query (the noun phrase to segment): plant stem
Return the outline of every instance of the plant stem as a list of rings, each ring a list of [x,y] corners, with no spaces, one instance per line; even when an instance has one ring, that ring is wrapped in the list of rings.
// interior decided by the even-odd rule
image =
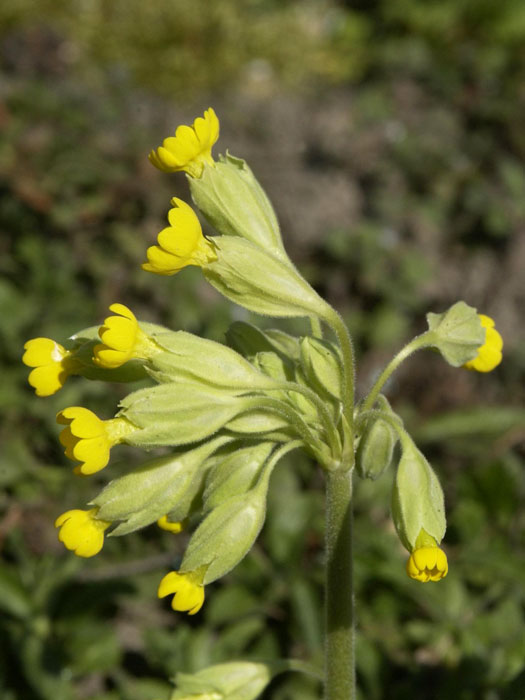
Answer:
[[[353,434],[353,419],[354,397],[355,392],[354,383],[355,368],[353,347],[351,338],[347,328],[341,316],[331,307],[327,305],[328,310],[324,318],[336,334],[341,350],[343,362],[343,379],[342,394],[343,412],[349,428],[350,434]]]
[[[371,390],[361,406],[362,411],[370,409],[374,404],[385,383],[404,360],[408,358],[411,354],[420,349],[431,346],[434,336],[429,330],[415,338],[411,341],[399,351],[385,368],[374,384]]]
[[[355,700],[354,602],[352,548],[352,470],[339,470],[326,472],[326,529],[325,634],[325,700]]]

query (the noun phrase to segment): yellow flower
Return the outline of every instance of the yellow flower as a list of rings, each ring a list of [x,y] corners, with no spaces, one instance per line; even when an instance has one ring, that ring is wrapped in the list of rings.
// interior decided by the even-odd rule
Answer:
[[[29,384],[34,388],[37,396],[49,396],[61,389],[69,375],[74,373],[78,366],[73,357],[73,353],[67,350],[52,339],[39,337],[27,341],[24,346],[25,352],[21,361],[26,365],[33,368],[28,377]]]
[[[180,573],[173,571],[164,576],[159,585],[157,596],[161,598],[171,594],[175,594],[171,604],[172,608],[177,611],[187,611],[189,615],[193,615],[199,611],[203,604],[205,596],[202,582],[205,570],[204,568],[195,571],[184,573]]]
[[[177,128],[174,137],[168,137],[163,141],[163,145],[150,152],[149,159],[154,166],[165,172],[185,171],[195,178],[201,178],[205,162],[213,166],[214,162],[211,153],[212,148],[219,136],[219,120],[211,107],[204,112],[204,117],[196,118],[192,126],[182,125]]]
[[[142,269],[162,275],[173,275],[184,267],[189,265],[202,266],[217,260],[214,244],[203,236],[199,220],[190,206],[178,198],[173,198],[171,202],[175,207],[169,210],[168,218],[170,226],[162,230],[158,235],[158,245],[149,247],[147,251],[148,262],[142,265]]]
[[[100,367],[112,369],[117,368],[133,358],[147,359],[162,350],[153,340],[142,331],[133,312],[123,304],[116,303],[111,305],[108,309],[119,315],[106,317],[104,324],[100,327],[98,333],[102,343],[95,346],[93,350],[94,356],[92,361]]]
[[[158,527],[164,530],[177,534],[184,530],[186,525],[185,521],[176,521],[172,522],[167,520],[167,515],[163,515],[157,522]]]
[[[500,334],[495,328],[495,323],[493,319],[483,314],[479,314],[481,324],[485,330],[485,343],[479,348],[477,357],[467,363],[463,366],[470,370],[475,370],[479,372],[489,372],[499,365],[502,359],[503,340]]]
[[[446,555],[439,547],[435,539],[428,534],[423,528],[420,532],[416,540],[415,546],[407,562],[406,570],[409,577],[422,582],[437,581],[445,577],[448,572],[448,564]]]
[[[57,423],[68,426],[59,435],[60,441],[65,448],[65,455],[70,459],[82,462],[74,470],[76,474],[88,475],[99,471],[108,464],[111,447],[125,440],[125,437],[136,429],[126,418],[117,418],[103,421],[88,409],[81,407],[69,407],[57,413]]]
[[[87,511],[81,510],[70,510],[59,516],[55,522],[55,527],[60,528],[58,535],[58,539],[64,544],[66,548],[74,552],[77,556],[84,557],[91,557],[95,555],[102,549],[104,541],[104,532],[112,523],[97,519],[96,514],[99,508],[95,508]]]

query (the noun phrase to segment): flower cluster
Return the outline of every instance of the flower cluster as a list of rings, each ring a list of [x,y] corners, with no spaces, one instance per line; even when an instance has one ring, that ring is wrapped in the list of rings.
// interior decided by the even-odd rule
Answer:
[[[290,450],[301,447],[328,472],[347,472],[356,456],[356,472],[363,479],[378,479],[393,463],[396,443],[401,449],[393,487],[392,516],[400,539],[410,553],[406,571],[411,578],[423,582],[441,580],[448,572],[447,556],[439,547],[446,529],[442,489],[435,474],[380,391],[391,374],[415,349],[435,348],[451,365],[484,372],[494,369],[502,359],[502,340],[491,319],[461,301],[442,314],[428,314],[429,330],[410,342],[387,366],[365,398],[354,406],[354,362],[349,334],[337,313],[315,292],[290,261],[283,246],[277,220],[267,197],[245,162],[228,154],[215,163],[210,152],[219,135],[219,122],[211,107],[189,127],[182,126],[149,156],[153,165],[165,172],[186,171],[196,206],[217,231],[212,237],[204,236],[197,213],[181,199],[172,199],[167,226],[157,235],[157,244],[148,248],[143,270],[170,276],[191,265],[200,267],[206,279],[227,298],[254,312],[276,317],[311,317],[313,334],[298,338],[276,330],[261,331],[246,323],[236,321],[227,333],[228,346],[138,320],[129,307],[116,302],[101,326],[85,330],[63,345],[44,337],[26,342],[23,362],[32,369],[28,379],[39,397],[57,393],[70,374],[106,381],[149,380],[149,385],[125,396],[116,415],[104,421],[84,406],[65,407],[57,416],[66,457],[76,462],[75,475],[89,476],[108,466],[111,448],[123,443],[146,451],[161,447],[171,451],[110,482],[91,502],[90,510],[68,510],[56,520],[60,541],[80,557],[92,557],[102,549],[105,535],[122,536],[153,523],[174,535],[188,529],[191,533],[179,570],[167,573],[159,584],[158,597],[173,595],[172,608],[193,615],[203,607],[205,586],[229,572],[250,550],[264,522],[269,479],[276,464]],[[337,342],[323,338],[323,323],[331,327]]]

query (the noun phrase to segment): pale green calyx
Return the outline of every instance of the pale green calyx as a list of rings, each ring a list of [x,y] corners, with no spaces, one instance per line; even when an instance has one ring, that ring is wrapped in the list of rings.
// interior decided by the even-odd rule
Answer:
[[[427,460],[412,441],[408,434],[404,433],[401,438],[402,455],[398,466],[392,494],[392,516],[396,530],[404,546],[411,552],[416,545],[417,538],[423,528],[439,544],[444,536],[446,525],[443,493],[438,479]]]
[[[428,336],[429,345],[437,348],[447,362],[455,367],[460,367],[477,356],[479,349],[485,341],[485,330],[482,325],[480,318],[475,308],[469,306],[464,301],[459,301],[442,314],[428,313],[427,317],[429,332],[424,336]]]
[[[227,391],[199,385],[168,383],[137,391],[127,396],[120,404],[122,408],[117,416],[126,418],[139,428],[125,441],[134,446],[146,448],[183,445],[209,438],[237,415],[254,408],[254,403],[258,400],[248,396],[236,396]]]
[[[200,178],[188,178],[190,188],[193,200],[199,209],[220,234],[227,236],[236,236],[249,240],[260,247],[271,251],[279,257],[286,259],[276,216],[268,198],[245,161],[229,154],[219,157],[219,161],[212,166],[206,165]]]
[[[322,394],[327,394],[339,401],[342,376],[341,360],[334,345],[327,341],[311,337],[303,337],[300,342],[301,360],[302,368],[310,386]]]
[[[272,665],[242,661],[214,665],[192,674],[177,673],[175,680],[178,687],[171,696],[170,700],[254,700],[258,698],[275,673],[280,671],[280,668],[272,669]]]
[[[392,462],[394,449],[398,439],[398,435],[391,422],[376,414],[371,416],[366,422],[356,453],[356,471],[361,478],[375,480],[379,478],[388,468]],[[377,410],[386,414],[401,425],[401,421],[391,408],[389,402],[382,394],[377,397]]]
[[[178,453],[150,461],[131,473],[110,482],[96,497],[91,503],[99,508],[97,515],[100,519],[120,523],[110,535],[124,535],[157,521],[161,517],[170,512],[170,520],[181,520],[187,516],[189,508],[199,486],[197,476],[200,472],[204,478],[203,466],[209,456],[233,439],[223,436],[214,439],[190,451]]]
[[[180,568],[181,573],[194,571],[202,568],[206,569],[203,580],[205,585],[223,576],[238,564],[251,548],[264,522],[266,511],[266,501],[269,479],[274,467],[283,454],[299,445],[299,442],[290,442],[275,452],[265,464],[255,485],[246,491],[222,501],[208,513],[191,538]]]
[[[214,238],[218,259],[203,267],[203,273],[209,282],[228,299],[250,310],[263,315],[283,317],[319,316],[324,318],[330,315],[330,308],[297,271],[293,266],[284,262],[268,250],[262,249],[250,241],[236,237],[219,236]]]
[[[153,369],[159,372],[162,380],[168,382],[173,381],[198,382],[209,386],[244,391],[248,390],[255,391],[275,388],[275,382],[260,372],[244,358],[232,349],[211,340],[205,339],[183,331],[161,333],[154,336],[155,342],[167,351],[159,353],[151,359],[150,364]]]

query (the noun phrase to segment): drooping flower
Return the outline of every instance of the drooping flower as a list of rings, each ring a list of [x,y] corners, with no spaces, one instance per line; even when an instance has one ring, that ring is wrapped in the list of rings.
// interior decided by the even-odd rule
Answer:
[[[406,570],[409,577],[422,582],[437,581],[445,577],[448,572],[448,564],[446,555],[443,550],[439,547],[435,539],[422,529],[418,537],[414,548],[407,562]]]
[[[204,116],[196,118],[192,126],[182,125],[176,129],[175,136],[164,139],[162,146],[150,152],[149,159],[154,166],[165,172],[185,171],[191,176],[195,178],[201,177],[205,162],[213,166],[214,162],[211,153],[212,148],[219,136],[219,120],[211,107],[204,112]]]
[[[37,396],[49,396],[61,389],[69,375],[74,374],[78,366],[71,352],[55,341],[49,338],[38,337],[27,341],[24,346],[25,352],[21,361],[27,366],[34,368],[30,373],[28,379],[29,384],[34,388]]]
[[[65,448],[65,455],[70,459],[82,462],[74,469],[75,473],[85,475],[93,474],[108,465],[111,447],[125,440],[125,437],[136,429],[132,423],[124,418],[116,418],[108,420],[101,420],[91,411],[82,407],[69,407],[57,413],[57,423],[68,426],[63,429],[59,437],[60,441]]]
[[[205,569],[203,568],[196,571],[181,573],[173,571],[164,576],[159,585],[157,596],[160,598],[173,594],[174,595],[171,605],[173,609],[177,611],[186,612],[190,615],[197,613],[203,605],[205,596],[203,582]]]
[[[174,534],[177,534],[183,531],[185,528],[186,523],[183,521],[177,521],[171,522],[167,520],[167,515],[163,515],[157,522],[158,527],[166,531],[168,531]]]
[[[55,522],[55,527],[60,528],[58,535],[58,539],[64,544],[66,548],[74,552],[77,556],[84,557],[91,557],[95,555],[102,549],[104,541],[104,532],[112,524],[106,521],[97,519],[98,507],[87,511],[77,509],[68,511],[59,516]]]
[[[499,365],[502,360],[502,356],[503,340],[500,334],[495,328],[495,323],[493,319],[483,314],[479,314],[482,327],[485,328],[485,342],[479,349],[476,357],[465,364],[464,367],[470,370],[474,370],[480,372],[489,372]]]
[[[214,244],[203,236],[201,225],[192,208],[181,199],[173,198],[171,202],[174,206],[168,213],[169,226],[162,230],[158,235],[158,245],[149,247],[147,251],[148,262],[141,265],[144,270],[163,275],[173,275],[186,266],[192,265],[201,267],[218,259]]]
[[[161,351],[160,347],[141,329],[133,312],[123,304],[115,303],[108,308],[117,315],[107,317],[98,332],[102,343],[95,346],[93,350],[94,355],[93,359],[94,363],[101,367],[111,369],[117,368],[133,358],[146,359]]]

